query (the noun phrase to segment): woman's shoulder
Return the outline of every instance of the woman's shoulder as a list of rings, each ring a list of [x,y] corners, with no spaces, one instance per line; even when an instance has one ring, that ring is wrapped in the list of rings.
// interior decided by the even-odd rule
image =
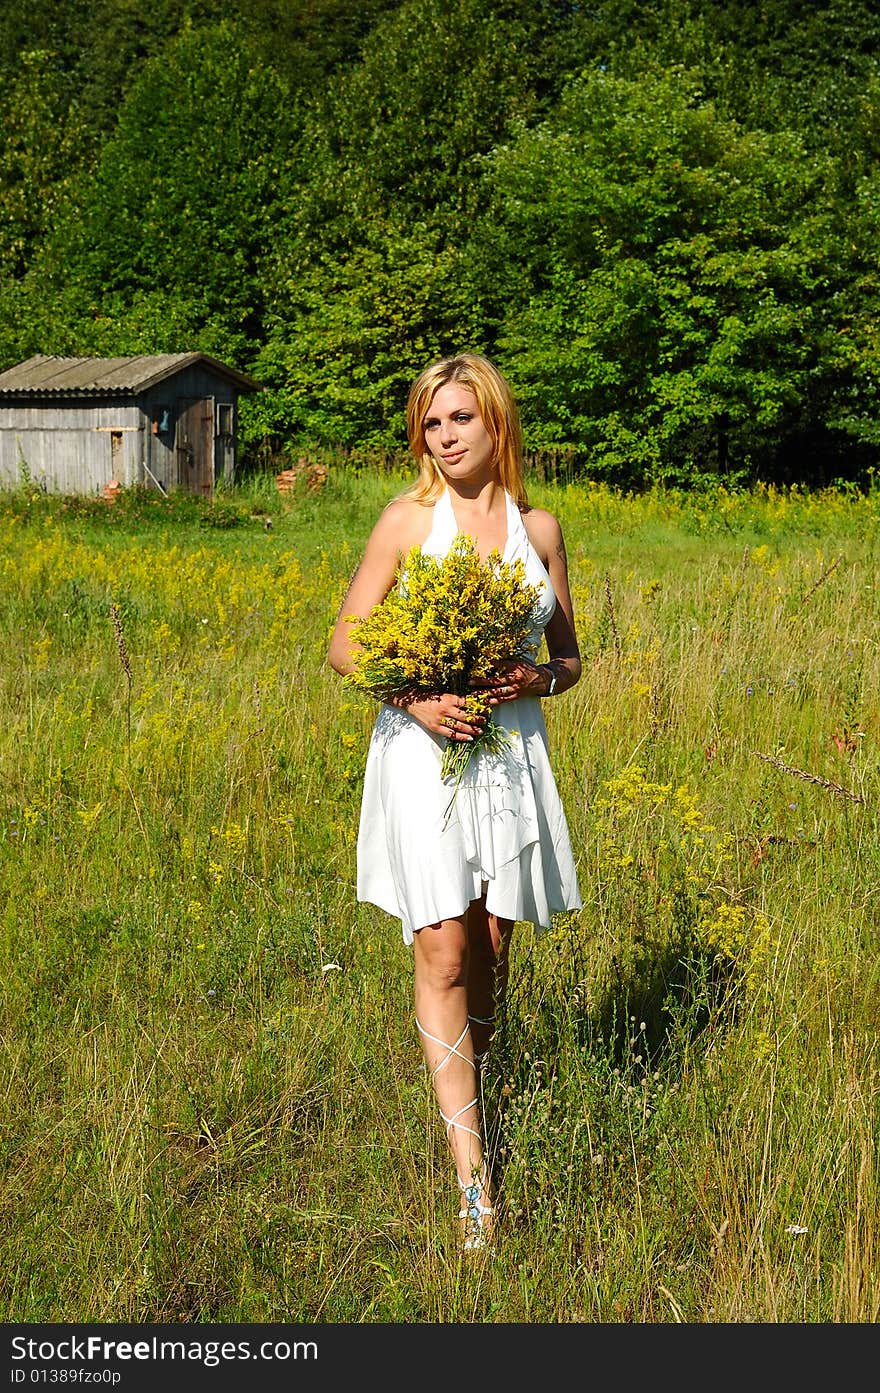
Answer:
[[[398,496],[387,502],[373,527],[375,536],[395,545],[396,549],[404,553],[425,541],[430,532],[433,518],[433,503],[427,503],[404,496]]]
[[[534,545],[543,544],[546,549],[553,549],[558,543],[561,536],[561,526],[556,516],[548,510],[530,505],[521,508],[521,514],[523,522],[530,539]]]

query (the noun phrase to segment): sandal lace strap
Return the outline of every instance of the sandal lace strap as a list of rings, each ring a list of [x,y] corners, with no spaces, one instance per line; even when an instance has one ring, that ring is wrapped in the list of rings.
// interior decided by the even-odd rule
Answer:
[[[446,1126],[447,1138],[452,1128],[468,1133],[481,1141],[480,1133],[463,1123],[458,1121],[462,1114],[477,1106],[478,1100],[476,1097],[459,1109],[450,1117],[445,1116],[441,1108],[440,1115]]]
[[[434,1079],[439,1072],[449,1061],[453,1056],[457,1056],[472,1067],[472,1061],[458,1048],[468,1033],[470,1025],[466,1022],[462,1031],[455,1043],[451,1045],[425,1030],[416,1016],[416,1025],[421,1034],[447,1051],[446,1056],[431,1070],[431,1078]]]
[[[431,1071],[432,1081],[453,1056],[457,1056],[473,1069],[475,1063],[458,1049],[470,1030],[467,1022],[455,1043],[451,1045],[428,1032],[416,1017],[416,1024],[421,1034],[447,1051],[446,1055]],[[451,1117],[440,1111],[440,1115],[445,1125],[448,1138],[453,1127],[469,1134],[481,1141],[480,1133],[473,1128],[459,1121],[460,1117],[478,1104],[478,1097],[475,1098],[457,1110]]]
[[[481,1017],[468,1013],[468,1022],[484,1026],[494,1026],[497,1017],[493,1014],[488,1017]],[[481,1052],[474,1052],[474,1056],[476,1064],[482,1064],[488,1056],[489,1051],[487,1046],[487,1049]]]

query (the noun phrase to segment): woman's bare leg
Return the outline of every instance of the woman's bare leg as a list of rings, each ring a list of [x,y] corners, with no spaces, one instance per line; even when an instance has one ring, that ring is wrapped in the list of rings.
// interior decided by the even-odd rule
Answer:
[[[505,996],[508,982],[510,945],[515,922],[487,913],[484,897],[470,904],[466,917],[468,940],[467,1005],[473,1042],[474,1055],[478,1061],[487,1053],[494,1032],[496,1016]]]
[[[447,919],[419,930],[414,936],[415,1011],[426,1064],[431,1074],[440,1111],[444,1120],[460,1183],[466,1185],[482,1170],[483,1156],[473,1047],[468,1026],[467,976],[468,962],[468,943],[464,919]]]

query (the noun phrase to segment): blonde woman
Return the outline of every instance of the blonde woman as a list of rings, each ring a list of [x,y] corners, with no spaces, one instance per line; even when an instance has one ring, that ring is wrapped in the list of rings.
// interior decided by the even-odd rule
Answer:
[[[327,657],[336,673],[352,669],[352,620],[368,615],[398,581],[401,562],[413,547],[442,558],[459,532],[471,536],[483,560],[496,548],[508,564],[521,557],[527,582],[540,589],[533,643],[546,642],[547,662],[512,661],[487,690],[494,719],[512,732],[511,748],[498,757],[479,753],[469,766],[468,795],[457,797],[449,818],[449,787],[440,778],[440,763],[447,739],[471,741],[482,723],[466,711],[463,697],[446,692],[397,699],[379,709],[366,761],[357,851],[357,896],[401,920],[404,943],[413,948],[416,1025],[455,1166],[463,1243],[468,1251],[486,1245],[494,1224],[493,1183],[484,1147],[478,1074],[506,988],[512,932],[518,920],[546,929],[554,912],[579,909],[581,901],[567,824],[549,761],[542,701],[559,697],[577,683],[581,670],[562,530],[555,515],[527,504],[518,411],[506,380],[486,357],[465,353],[430,364],[411,385],[407,409],[408,441],[420,474],[412,486],[387,505],[375,524],[339,612]]]

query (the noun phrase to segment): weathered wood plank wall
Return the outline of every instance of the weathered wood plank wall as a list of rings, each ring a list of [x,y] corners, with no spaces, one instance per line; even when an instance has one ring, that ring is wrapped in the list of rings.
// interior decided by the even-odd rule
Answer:
[[[137,405],[113,399],[82,404],[59,402],[31,402],[19,405],[5,404],[0,417],[0,485],[10,487],[29,479],[51,493],[98,493],[119,469],[119,481],[127,486],[138,481],[143,453],[143,414]],[[114,436],[121,437],[114,452]]]

